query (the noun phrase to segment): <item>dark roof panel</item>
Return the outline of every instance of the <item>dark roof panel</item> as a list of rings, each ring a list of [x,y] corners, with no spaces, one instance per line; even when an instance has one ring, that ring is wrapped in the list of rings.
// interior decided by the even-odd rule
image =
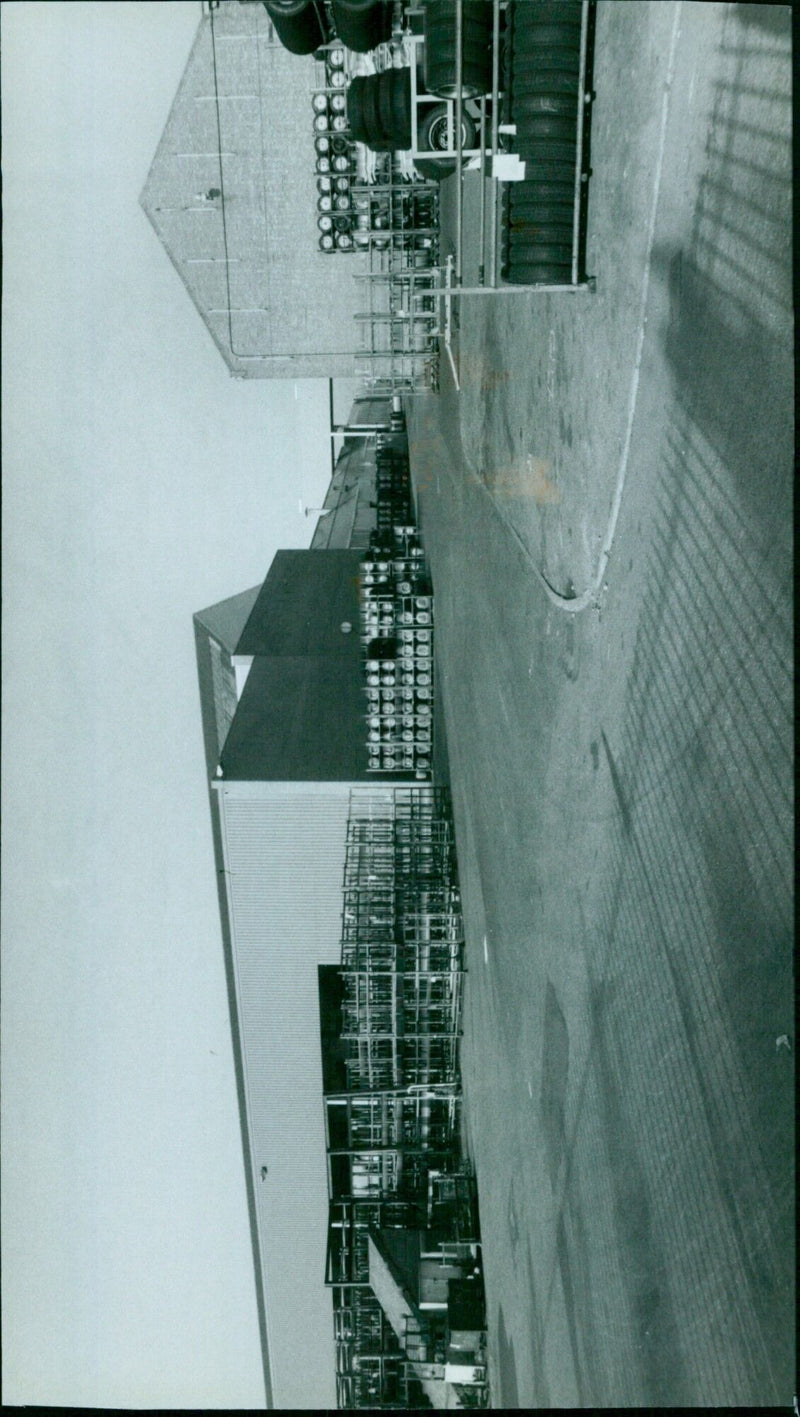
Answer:
[[[358,550],[282,550],[277,553],[237,644],[236,653],[240,655],[263,655],[298,656],[312,654],[350,658],[357,664],[359,656],[359,618],[358,587],[362,552]],[[352,624],[352,631],[345,635],[340,627],[344,621]]]
[[[368,777],[362,682],[358,659],[358,637],[354,633],[356,661],[338,655],[255,658],[220,758],[225,778],[252,781],[262,780],[351,781]]]

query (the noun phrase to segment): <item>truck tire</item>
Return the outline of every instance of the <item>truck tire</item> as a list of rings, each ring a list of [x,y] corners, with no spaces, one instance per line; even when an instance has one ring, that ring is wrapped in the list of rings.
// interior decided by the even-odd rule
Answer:
[[[509,250],[509,268],[513,270],[527,266],[538,265],[561,266],[569,269],[571,262],[571,242],[555,241],[537,243],[529,242],[517,243],[511,240]]]
[[[525,13],[525,24],[540,24],[538,23],[581,25],[581,0],[523,0],[522,4],[516,2],[513,6],[515,23],[520,23],[521,11]]]
[[[344,45],[357,53],[366,53],[392,36],[392,5],[389,0],[330,0],[334,27],[337,35]]]
[[[282,46],[295,55],[309,55],[327,42],[329,36],[324,16],[324,8],[313,0],[263,0],[264,6]]]
[[[367,141],[370,146],[387,141],[388,136],[383,130],[378,104],[380,75],[374,74],[365,77],[363,95],[363,108],[364,124],[367,135]],[[382,148],[375,148],[377,152]]]
[[[410,68],[392,70],[394,78],[394,84],[392,98],[393,131],[400,133],[405,140],[403,147],[410,148],[412,140],[411,105],[411,87]]]
[[[529,214],[533,210],[565,206],[571,210],[574,203],[574,185],[545,182],[537,185],[527,192],[518,194],[514,193],[510,200],[510,214],[512,218],[521,213]],[[515,184],[521,186],[528,184]]]
[[[447,146],[447,105],[441,104],[429,109],[418,128],[418,142],[420,149],[435,152]],[[455,157],[439,158],[415,159],[415,165],[423,176],[439,181],[456,171],[456,161]],[[476,140],[477,132],[474,121],[465,110],[462,114],[462,146],[466,148],[472,146]]]
[[[411,126],[411,106],[410,75],[409,68],[386,70],[378,76],[378,110],[383,137],[391,139],[395,151],[401,151],[410,148],[412,139]]]
[[[513,107],[514,121],[519,122],[521,118],[537,115],[568,118],[575,127],[578,114],[577,95],[559,94],[550,92],[528,93],[515,92]]]
[[[515,146],[518,154],[530,167],[531,176],[536,169],[548,166],[553,163],[563,164],[572,171],[573,179],[577,152],[575,139],[570,140],[550,138],[545,138],[539,135],[532,134],[518,128]]]
[[[503,268],[503,277],[511,284],[525,285],[546,284],[569,284],[571,280],[571,263],[541,262],[537,261]]]
[[[516,24],[514,34],[514,56],[518,60],[524,56],[531,57],[545,50],[563,49],[574,57],[579,56],[580,50],[580,23],[574,26],[567,24],[538,24],[533,22],[523,27]]]
[[[367,79],[363,76],[356,76],[351,81],[346,93],[346,108],[349,130],[353,140],[366,143],[369,139],[364,112],[364,88]]]
[[[515,79],[513,89],[515,99],[540,94],[557,94],[577,98],[579,83],[579,76],[577,66],[571,70],[543,69],[538,66],[533,70],[526,66]]]
[[[456,59],[455,42],[456,0],[428,0],[424,11],[425,81],[429,92],[445,98],[455,98]],[[473,97],[485,94],[491,90],[492,70],[491,54],[492,10],[486,0],[463,0],[462,97]]]
[[[518,112],[515,106],[515,119],[517,127],[517,138],[524,140],[554,140],[558,142],[568,142],[577,143],[577,123],[576,118],[537,113]]]
[[[429,108],[418,127],[419,150],[437,152],[447,148],[447,105],[443,103]],[[475,123],[467,111],[462,111],[462,148],[468,149],[474,145],[478,134]]]

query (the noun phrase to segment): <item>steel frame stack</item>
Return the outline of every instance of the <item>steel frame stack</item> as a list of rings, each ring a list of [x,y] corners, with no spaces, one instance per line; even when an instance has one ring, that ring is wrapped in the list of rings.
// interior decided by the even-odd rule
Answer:
[[[351,790],[343,887],[340,1050],[346,1086],[324,1097],[330,1205],[325,1280],[332,1290],[337,1360],[337,1397],[341,1407],[423,1407],[429,1405],[410,1363],[369,1286],[368,1236],[370,1231],[397,1228],[428,1231],[430,1244],[439,1246],[443,1262],[467,1248],[475,1255],[479,1243],[475,1185],[460,1149],[461,1098],[458,1053],[461,1022],[464,941],[453,826],[448,792],[428,784],[404,787],[364,787]]]
[[[418,780],[429,780],[432,768],[434,683],[433,655],[434,597],[422,543],[414,523],[407,442],[396,434],[402,430],[402,418],[393,436],[379,438],[376,453],[376,528],[363,561],[359,587],[360,625],[365,674],[367,763],[369,773],[415,775]]]
[[[368,788],[352,790],[345,863],[342,974],[344,983],[343,1032],[348,1090],[457,1084],[463,966],[463,934],[452,822],[445,790],[428,786],[376,792]],[[432,1100],[427,1121],[434,1135],[440,1122]]]
[[[392,154],[380,154],[386,165],[377,182],[354,185],[352,199],[356,214],[355,244],[369,253],[369,271],[355,277],[364,287],[365,309],[355,317],[361,330],[364,366],[358,371],[367,387],[386,394],[435,386],[438,378],[438,313],[433,288],[439,277],[439,192],[433,183],[405,181],[396,171]]]

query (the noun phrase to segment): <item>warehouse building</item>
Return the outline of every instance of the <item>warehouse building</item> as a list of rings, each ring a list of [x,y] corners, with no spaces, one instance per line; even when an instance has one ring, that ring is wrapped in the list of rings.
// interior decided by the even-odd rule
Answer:
[[[354,275],[367,271],[367,256],[354,251],[327,256],[319,250],[312,96],[315,86],[315,59],[291,54],[277,40],[263,5],[226,2],[206,10],[139,201],[231,373],[238,377],[349,377],[357,373],[355,316],[363,299]]]
[[[272,1405],[288,1407],[396,1405],[440,1399],[447,1386],[441,1332],[437,1337],[437,1370],[407,1353],[370,1283],[367,1240],[385,1245],[375,1227],[424,1234],[425,1262],[411,1285],[438,1264],[440,1281],[451,1263],[436,1246],[457,1233],[436,1226],[446,1197],[452,1218],[463,1213],[450,1194],[460,1175],[458,1043],[460,1029],[463,937],[452,822],[444,793],[431,783],[432,597],[404,594],[426,582],[422,554],[400,556],[414,535],[404,430],[396,409],[390,430],[380,424],[386,405],[356,404],[328,497],[333,540],[362,543],[277,552],[263,584],[198,613],[194,622],[204,741],[267,1392]],[[402,607],[414,602],[424,627],[399,628]],[[342,511],[352,490],[363,502],[361,520]],[[431,1324],[426,1319],[414,1338],[418,1351]]]
[[[331,1408],[336,1402],[332,1301],[322,1279],[329,1224],[319,1033],[317,966],[340,963],[343,883],[350,792],[369,781],[361,642],[358,634],[360,549],[279,551],[263,585],[196,614],[194,622],[205,750],[233,1034],[267,1390],[274,1406]]]

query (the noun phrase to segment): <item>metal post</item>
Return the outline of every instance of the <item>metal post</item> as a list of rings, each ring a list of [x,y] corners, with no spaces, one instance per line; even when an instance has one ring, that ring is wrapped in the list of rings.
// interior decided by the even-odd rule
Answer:
[[[490,287],[495,288],[497,284],[497,210],[498,192],[497,183],[494,177],[494,161],[497,155],[499,132],[499,44],[500,0],[493,0],[492,72],[492,135],[491,142],[492,172],[490,222]]]
[[[485,186],[486,178],[485,154],[486,144],[486,100],[484,94],[480,99],[480,253],[478,283],[483,286],[485,269],[486,210],[486,190]]]
[[[463,187],[462,164],[463,130],[463,95],[462,91],[463,73],[463,0],[456,0],[456,72],[455,76],[456,86],[456,154],[457,160],[456,219],[456,250],[455,273],[456,284],[460,284],[462,276]]]

